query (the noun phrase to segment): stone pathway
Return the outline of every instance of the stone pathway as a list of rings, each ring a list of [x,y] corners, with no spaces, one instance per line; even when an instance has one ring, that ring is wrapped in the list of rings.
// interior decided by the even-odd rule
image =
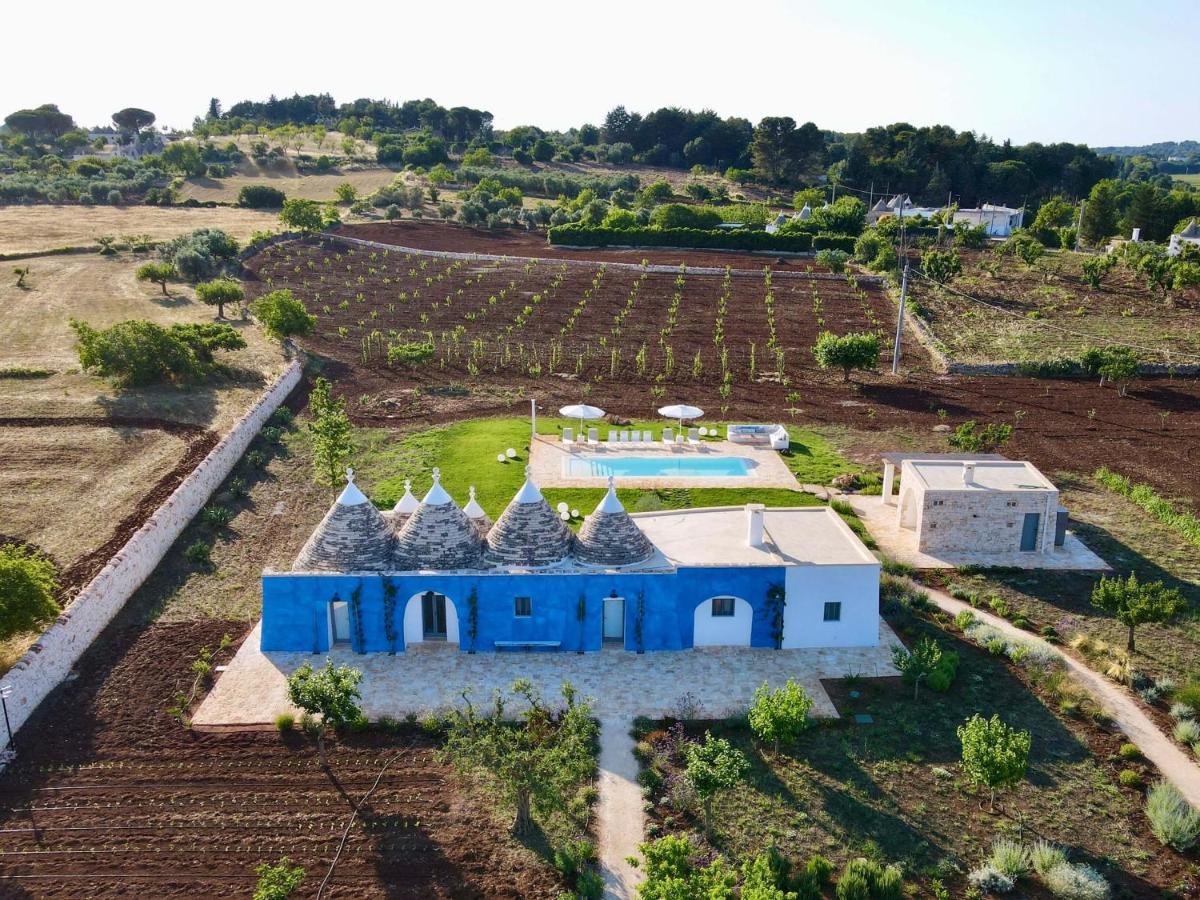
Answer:
[[[629,900],[636,897],[637,884],[645,877],[642,871],[630,865],[627,859],[639,856],[639,846],[644,836],[644,820],[642,793],[637,781],[638,764],[633,752],[635,743],[630,733],[630,722],[619,718],[609,718],[600,720],[598,769],[598,800],[596,808],[600,870],[605,886],[605,897]]]
[[[913,585],[927,593],[938,607],[953,615],[968,609],[977,619],[1006,633],[1047,648],[1062,659],[1070,672],[1099,700],[1125,734],[1194,807],[1200,808],[1200,768],[1183,749],[1159,729],[1124,688],[1110,681],[1055,645],[1051,644],[999,617],[958,600],[943,592],[920,585]]]
[[[460,704],[462,688],[470,686],[474,699],[486,701],[495,688],[506,692],[517,677],[529,678],[547,699],[558,697],[562,681],[570,681],[592,704],[596,717],[632,719],[635,715],[662,716],[672,712],[682,694],[691,693],[704,716],[719,717],[742,712],[748,706],[755,689],[765,681],[776,687],[791,678],[802,684],[815,701],[813,715],[836,715],[819,679],[838,678],[851,671],[868,677],[894,675],[889,650],[898,640],[882,621],[878,647],[771,650],[754,648],[729,647],[637,654],[618,649],[590,653],[528,652],[467,654],[448,644],[421,644],[399,654],[357,654],[339,647],[326,655],[335,662],[363,670],[362,705],[369,719],[426,713]],[[286,676],[306,662],[321,666],[326,656],[297,652],[262,652],[259,648],[259,626],[255,627],[197,712],[192,723],[198,727],[270,724],[279,713],[294,712],[286,698]]]

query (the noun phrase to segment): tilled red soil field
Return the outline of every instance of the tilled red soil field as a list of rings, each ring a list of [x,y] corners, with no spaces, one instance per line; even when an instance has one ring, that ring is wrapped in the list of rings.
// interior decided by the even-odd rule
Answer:
[[[329,775],[320,770],[311,744],[297,733],[285,739],[274,733],[200,734],[186,730],[165,712],[177,692],[190,686],[189,664],[203,644],[215,648],[223,632],[246,627],[206,621],[108,633],[87,655],[76,678],[48,699],[20,733],[18,762],[0,778],[0,895],[6,898],[187,897],[250,896],[258,864],[285,856],[308,871],[296,897],[313,897],[330,864],[352,809],[372,785],[386,761],[397,755],[354,825],[324,896],[334,898],[553,898],[563,889],[552,867],[513,844],[482,801],[467,796],[451,782],[447,768],[434,760],[431,741],[416,728],[395,736],[360,734],[334,744]]]
[[[252,296],[277,287],[291,287],[319,317],[316,331],[304,344],[322,357],[357,423],[383,426],[525,412],[524,398],[536,397],[544,410],[582,399],[627,417],[651,415],[661,403],[683,400],[705,407],[711,417],[841,425],[869,431],[903,428],[924,431],[969,420],[1011,423],[1016,430],[1005,454],[1031,460],[1046,471],[1090,472],[1105,464],[1168,493],[1200,502],[1200,484],[1191,475],[1200,459],[1200,385],[1193,379],[1145,379],[1133,385],[1126,397],[1090,381],[948,376],[933,373],[922,348],[906,336],[903,346],[904,378],[860,374],[852,385],[815,367],[809,348],[819,330],[874,330],[882,335],[881,373],[890,362],[893,304],[877,286],[772,273],[773,308],[766,306],[767,284],[761,272],[725,278],[688,273],[680,287],[675,276],[611,267],[566,266],[546,259],[472,263],[314,241],[277,245],[250,261],[248,291]],[[431,341],[435,347],[434,359],[417,367],[386,362],[387,343]],[[446,228],[405,223],[427,245],[449,250]],[[511,237],[482,233],[463,247],[492,254]],[[776,346],[784,353],[784,384],[769,345],[773,317]],[[754,377],[750,368],[750,344],[754,344]],[[692,373],[699,352],[700,375]]]
[[[726,267],[760,269],[767,264],[777,271],[821,272],[829,271],[811,257],[778,257],[774,255],[705,250],[575,248],[550,246],[544,234],[514,230],[490,231],[449,223],[419,223],[409,220],[385,223],[368,223],[344,226],[337,231],[345,236],[423,250],[477,253],[539,258],[606,262],[639,263],[644,259],[653,265],[689,265],[705,267]]]

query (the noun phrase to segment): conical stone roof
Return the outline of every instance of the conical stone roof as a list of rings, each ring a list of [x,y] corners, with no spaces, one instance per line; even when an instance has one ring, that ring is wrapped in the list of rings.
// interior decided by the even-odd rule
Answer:
[[[353,470],[347,469],[347,485],[305,544],[293,565],[293,571],[355,572],[362,571],[384,571],[390,567],[393,539],[388,522],[354,483]]]
[[[479,536],[481,540],[485,539],[493,523],[476,499],[475,487],[471,486],[469,492],[469,501],[462,510]]]
[[[405,493],[391,510],[390,516],[393,530],[398,534],[408,519],[418,508],[419,502],[411,492],[411,479],[405,479]]]
[[[526,466],[526,482],[488,532],[486,555],[490,561],[503,565],[544,566],[558,563],[568,556],[574,542],[574,536],[550,506],[531,479],[530,470]]]
[[[476,568],[480,563],[480,541],[477,533],[461,509],[457,507],[440,483],[440,469],[434,468],[432,487],[405,523],[396,540],[396,565],[405,569],[453,569]]]
[[[1200,237],[1200,225],[1197,224],[1197,219],[1193,218],[1185,228],[1180,232],[1180,236],[1186,238],[1195,238]]]
[[[654,547],[627,512],[617,497],[612,477],[610,475],[608,491],[591,515],[587,516],[579,533],[576,550],[576,558],[581,562],[594,565],[619,566],[629,565],[647,560],[654,554]]]

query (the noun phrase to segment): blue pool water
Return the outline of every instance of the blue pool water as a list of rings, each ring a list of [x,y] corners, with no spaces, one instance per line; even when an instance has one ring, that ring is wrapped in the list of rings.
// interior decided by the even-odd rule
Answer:
[[[749,475],[753,463],[746,458],[733,456],[704,456],[680,454],[660,457],[616,457],[596,458],[572,457],[564,461],[564,475],[574,477],[606,477],[610,475],[617,477],[743,477]]]

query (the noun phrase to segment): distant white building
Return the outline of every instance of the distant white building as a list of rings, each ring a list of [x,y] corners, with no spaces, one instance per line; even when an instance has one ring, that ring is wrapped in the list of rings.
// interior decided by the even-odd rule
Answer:
[[[1182,252],[1184,244],[1190,244],[1200,248],[1200,226],[1194,217],[1185,228],[1180,232],[1171,236],[1168,249],[1168,255],[1177,256]]]
[[[983,203],[982,207],[974,209],[959,209],[955,211],[953,219],[956,224],[961,222],[971,227],[984,226],[988,237],[1005,238],[1011,235],[1013,231],[1022,227],[1024,210]]]

